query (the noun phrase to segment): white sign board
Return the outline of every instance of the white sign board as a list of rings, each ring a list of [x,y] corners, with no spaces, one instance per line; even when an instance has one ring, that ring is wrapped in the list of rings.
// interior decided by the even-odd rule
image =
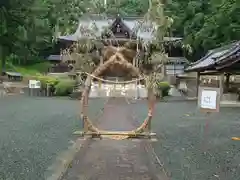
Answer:
[[[29,80],[29,88],[32,89],[37,89],[41,88],[41,82],[36,80]]]
[[[208,90],[202,90],[201,99],[201,108],[208,109],[210,109],[215,110],[217,107],[217,93],[216,91]]]
[[[220,97],[220,90],[219,88],[205,87],[199,87],[198,96],[198,105],[201,110],[205,112],[217,112],[219,111]]]

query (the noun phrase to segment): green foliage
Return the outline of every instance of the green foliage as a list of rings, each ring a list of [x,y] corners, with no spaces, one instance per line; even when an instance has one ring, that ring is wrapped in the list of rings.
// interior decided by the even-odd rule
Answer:
[[[31,65],[23,66],[23,68],[26,68],[24,69],[35,71],[39,73],[44,73],[48,71],[48,70],[51,66],[52,65],[48,62],[42,62],[40,63],[35,63]]]
[[[31,79],[35,79],[40,81],[43,89],[48,87],[49,88],[51,87],[55,89],[55,95],[60,96],[64,96],[68,95],[72,92],[75,85],[75,81],[68,78],[63,78],[50,76],[38,75],[39,76],[31,77]]]
[[[206,51],[231,41],[240,39],[240,0],[187,0],[163,0],[159,1],[155,0],[107,0],[107,6],[105,7],[102,0],[21,0],[21,4],[19,0],[3,0],[0,4],[0,59],[2,59],[2,64],[5,65],[5,62],[10,60],[5,58],[14,53],[15,58],[13,64],[24,65],[34,62],[39,55],[48,55],[50,50],[54,45],[57,36],[61,34],[69,34],[74,32],[77,26],[79,17],[84,13],[94,13],[119,14],[126,16],[143,16],[147,13],[148,18],[156,21],[159,26],[157,40],[161,40],[166,33],[171,36],[183,36],[186,44],[190,44],[193,49],[192,59],[198,58]],[[164,8],[161,3],[166,4]],[[169,28],[172,23],[174,24]]]
[[[3,0],[5,1],[0,3],[0,59],[2,59],[3,69],[7,60],[6,57],[12,54],[16,55],[18,58],[18,65],[28,64],[30,61],[34,61],[35,57],[42,55],[46,55],[46,52],[54,46],[55,37],[59,35],[59,32],[66,33],[71,33],[75,31],[78,23],[78,19],[82,12],[86,11],[85,5],[83,2],[68,0],[21,0],[21,4],[19,0],[11,0],[7,1]]]
[[[55,90],[55,94],[53,95],[60,96],[64,96],[68,95],[72,92],[75,85],[75,81],[71,79],[63,77],[64,78],[60,77],[48,76],[43,75],[39,75],[37,76],[31,76],[27,79],[35,79],[40,81],[42,89],[51,88],[53,88]]]
[[[45,72],[47,72],[47,71],[50,66],[51,65],[47,62],[45,63],[37,63],[32,65],[22,66],[12,66],[12,68],[11,69],[22,74],[23,76],[30,75],[39,75]]]
[[[120,0],[122,1],[116,0],[108,0],[107,9],[106,8],[106,13],[115,14],[120,14],[124,16],[141,16],[145,14],[147,12],[149,5],[147,0],[143,1],[144,0]]]
[[[55,95],[60,96],[65,96],[71,94],[73,92],[73,88],[75,84],[75,81],[74,80],[66,79],[62,79],[64,80],[59,80],[59,81],[55,86]]]
[[[191,45],[194,51],[194,52],[190,58],[194,60],[198,59],[201,56],[208,50],[222,45],[234,40],[240,40],[240,1],[236,0],[204,0],[200,1],[196,0],[172,0],[172,2],[167,5],[167,13],[174,18],[174,23],[172,29],[173,35],[176,35],[184,37],[185,42]]]
[[[169,94],[169,92],[170,88],[171,88],[169,83],[167,82],[157,82],[157,87],[158,91],[162,91],[161,92],[162,97],[168,96]]]
[[[23,66],[21,65],[14,65],[12,62],[12,58],[11,60],[8,56],[7,61],[5,66],[5,70],[8,71],[12,71],[21,73],[24,76],[31,76],[40,75],[44,72],[47,72],[48,68],[52,65],[48,62],[38,63],[30,65]],[[1,60],[0,61],[0,70],[2,65]]]
[[[48,86],[55,86],[59,83],[59,79],[55,77],[50,76],[39,75],[39,76],[32,77],[35,78],[35,79],[40,81],[43,88],[46,88]]]

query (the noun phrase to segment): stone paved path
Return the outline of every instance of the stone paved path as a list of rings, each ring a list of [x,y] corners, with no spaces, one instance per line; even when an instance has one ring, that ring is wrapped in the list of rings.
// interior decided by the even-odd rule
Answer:
[[[156,164],[150,156],[145,150],[145,144],[149,142],[142,141],[120,140],[121,141],[115,140],[106,139],[104,140],[92,140],[91,142],[87,142],[84,146],[76,155],[71,165],[63,176],[62,180],[165,180],[160,168],[158,168]],[[105,112],[100,120],[98,127],[107,130],[130,130],[135,128],[133,124],[131,115],[132,111],[131,108],[124,99],[111,98],[105,108]]]

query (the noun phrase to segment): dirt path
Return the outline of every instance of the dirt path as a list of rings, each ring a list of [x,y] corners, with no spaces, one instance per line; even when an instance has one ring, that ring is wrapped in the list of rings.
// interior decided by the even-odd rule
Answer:
[[[61,180],[165,180],[164,178],[160,178],[161,174],[161,169],[157,168],[156,164],[147,152],[146,153],[145,146],[146,142],[142,141],[120,140],[122,141],[113,140],[107,139],[109,140],[92,140],[86,143],[85,147],[78,152],[75,157],[73,162],[64,175]],[[103,115],[100,120],[98,127],[107,130],[130,130],[135,128],[133,125],[133,119],[131,113],[131,108],[124,99],[110,99],[108,103],[105,108],[105,111]]]

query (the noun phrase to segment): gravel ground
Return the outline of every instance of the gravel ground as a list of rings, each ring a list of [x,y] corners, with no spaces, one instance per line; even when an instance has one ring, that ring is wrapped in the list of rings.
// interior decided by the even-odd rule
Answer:
[[[94,140],[90,140],[85,143],[83,148],[76,154],[74,159],[69,168],[62,178],[61,180],[130,180],[165,180],[166,175],[162,173],[161,170],[150,155],[146,150],[146,143],[149,143],[144,141],[119,140],[105,139],[101,140],[98,139]],[[114,98],[109,100],[105,108],[103,115],[98,123],[98,127],[102,129],[113,130],[131,130],[135,129],[133,115],[132,117],[131,105],[128,105],[124,98]]]
[[[158,155],[163,162],[166,170],[167,170],[171,180],[240,180],[240,141],[231,141],[231,137],[236,136],[240,136],[240,113],[239,108],[222,108],[218,114],[213,114],[209,117],[198,111],[197,106],[195,102],[161,102],[156,105],[156,109],[152,125],[153,129],[158,135],[159,141],[153,144],[157,155]],[[146,104],[140,102],[136,104],[135,109],[139,118],[140,122],[146,114]],[[209,124],[207,130],[205,125],[207,120],[209,120]]]
[[[79,130],[81,127],[78,114],[79,110],[79,101],[75,101],[62,98],[36,98],[11,96],[11,97],[0,98],[0,180],[44,180],[48,167],[52,165],[56,159],[57,156],[67,149],[71,145],[71,141],[77,139],[72,134],[75,130]],[[90,101],[90,117],[94,118],[99,111],[99,108],[102,108],[105,100],[98,99],[96,100]]]
[[[169,174],[171,180],[240,180],[240,142],[231,140],[231,136],[240,136],[240,114],[238,108],[222,108],[218,114],[213,114],[209,117],[207,117],[196,109],[196,103],[192,102],[163,102],[156,105],[156,109],[154,119],[152,125],[153,129],[158,135],[158,142],[154,142],[155,152],[160,158]],[[80,102],[66,99],[48,98],[37,98],[17,97],[13,96],[0,99],[0,180],[43,180],[47,170],[55,161],[57,156],[67,149],[75,138],[71,133],[75,130],[81,128],[78,117],[78,106]],[[134,108],[139,118],[139,122],[142,122],[147,113],[145,104],[138,100]],[[92,118],[96,115],[100,107],[103,107],[104,100],[98,99],[91,102],[89,110]],[[204,133],[206,119],[210,120],[208,131]]]

